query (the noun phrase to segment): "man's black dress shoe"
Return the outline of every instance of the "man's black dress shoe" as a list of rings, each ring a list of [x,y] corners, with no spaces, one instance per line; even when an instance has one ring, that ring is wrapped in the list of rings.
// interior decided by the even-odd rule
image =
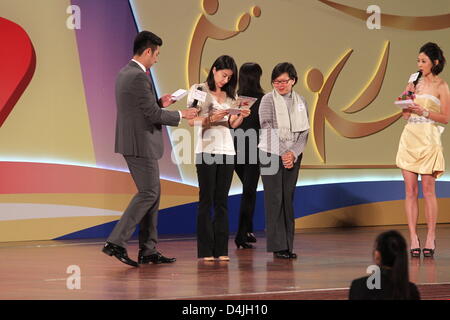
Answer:
[[[288,251],[284,250],[282,251],[278,251],[273,253],[274,257],[276,258],[285,259],[289,259],[291,258],[291,254]]]
[[[297,259],[297,254],[293,252],[288,252],[290,256],[291,259]]]
[[[246,239],[247,238],[245,242],[254,243],[258,242],[257,241],[257,240],[253,233],[247,233],[246,235]]]
[[[160,252],[156,252],[156,253],[145,256],[140,253],[139,252],[139,256],[138,260],[139,264],[147,264],[151,263],[155,264],[168,263],[172,263],[176,261],[176,258],[170,258],[163,256]]]
[[[138,263],[132,260],[128,257],[126,249],[120,246],[107,242],[104,246],[102,250],[107,255],[116,257],[117,259],[123,263],[134,267],[139,267]]]

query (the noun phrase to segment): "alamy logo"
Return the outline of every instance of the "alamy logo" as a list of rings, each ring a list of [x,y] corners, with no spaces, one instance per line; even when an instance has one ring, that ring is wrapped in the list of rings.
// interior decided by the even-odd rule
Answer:
[[[370,274],[371,274],[368,278],[366,283],[369,290],[377,289],[381,289],[381,272],[379,266],[375,265],[372,265],[367,268],[366,272]]]
[[[66,271],[67,274],[72,274],[67,278],[66,283],[66,285],[67,289],[72,290],[76,289],[79,290],[81,289],[81,268],[77,265],[69,265]]]
[[[67,7],[66,12],[66,13],[71,15],[67,18],[66,23],[67,28],[72,30],[77,29],[77,30],[81,29],[81,10],[79,6],[75,5],[71,5]]]
[[[371,30],[376,29],[381,29],[381,10],[379,6],[375,5],[370,5],[367,9],[367,13],[372,15],[368,17],[367,21],[366,22],[367,27]]]

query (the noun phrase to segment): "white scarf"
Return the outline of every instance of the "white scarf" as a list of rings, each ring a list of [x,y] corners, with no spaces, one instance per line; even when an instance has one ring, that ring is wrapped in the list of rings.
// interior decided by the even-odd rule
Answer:
[[[273,90],[273,99],[275,107],[276,116],[278,127],[278,135],[281,141],[294,141],[294,133],[304,131],[310,128],[307,115],[306,106],[301,97],[294,91],[292,91],[292,97],[293,101],[291,109],[290,107],[289,109],[283,96],[279,94],[276,90]]]

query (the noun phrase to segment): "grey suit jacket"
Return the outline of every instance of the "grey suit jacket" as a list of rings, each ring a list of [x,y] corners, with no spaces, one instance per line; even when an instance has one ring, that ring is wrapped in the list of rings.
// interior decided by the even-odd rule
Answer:
[[[160,159],[163,154],[162,125],[178,126],[180,119],[179,111],[171,111],[165,110],[159,105],[155,90],[148,75],[134,62],[130,61],[125,67],[121,69],[117,77],[115,90],[117,109],[115,152],[127,155],[151,158],[152,159]]]

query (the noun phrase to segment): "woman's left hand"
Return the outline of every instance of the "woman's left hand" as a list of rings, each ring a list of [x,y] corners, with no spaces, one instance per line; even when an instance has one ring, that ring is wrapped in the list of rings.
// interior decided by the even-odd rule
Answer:
[[[415,103],[410,105],[409,106],[409,110],[413,113],[418,114],[416,115],[422,116],[424,111],[426,110],[426,109],[419,105]]]
[[[251,111],[249,110],[251,109],[242,109],[240,113],[240,116],[243,118],[245,118],[249,116]]]
[[[288,151],[281,156],[284,167],[288,169],[292,168],[294,163],[295,157],[292,151]]]

